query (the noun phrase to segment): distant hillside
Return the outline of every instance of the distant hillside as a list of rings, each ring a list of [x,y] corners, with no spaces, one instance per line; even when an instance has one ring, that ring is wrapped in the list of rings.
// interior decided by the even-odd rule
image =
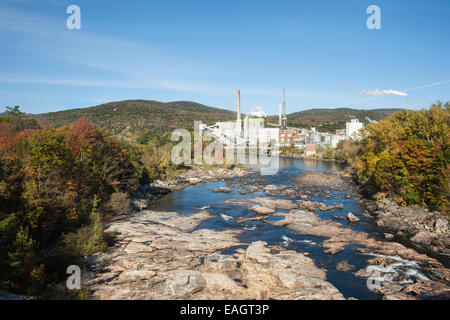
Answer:
[[[218,121],[225,121],[236,119],[236,113],[226,110],[205,106],[197,103],[184,101],[164,103],[155,101],[139,100],[127,100],[129,101],[113,102],[93,107],[80,109],[74,109],[57,112],[35,115],[36,118],[44,120],[55,127],[59,127],[73,122],[81,117],[85,117],[98,126],[107,129],[114,134],[119,134],[125,130],[133,132],[138,132],[144,130],[151,130],[159,132],[164,132],[171,131],[178,128],[193,129],[194,121],[202,121],[208,124],[213,124]]]
[[[112,102],[88,108],[74,109],[57,112],[34,115],[36,119],[46,120],[50,125],[57,127],[69,124],[82,117],[88,118],[92,122],[98,126],[107,129],[113,134],[117,134],[128,131],[133,132],[140,132],[144,130],[151,130],[159,132],[165,132],[180,128],[192,130],[194,121],[202,121],[210,125],[220,121],[227,121],[236,119],[236,113],[231,111],[207,106],[193,102],[184,101],[164,103],[156,101],[140,100],[128,100],[119,102]],[[356,118],[363,122],[367,123],[368,119],[378,121],[401,109],[386,109],[364,110],[343,108],[339,109],[314,109],[288,114],[288,126],[309,128],[314,127],[322,131],[334,131],[345,127],[345,123],[351,119]],[[268,123],[278,123],[278,116],[269,116]]]
[[[362,122],[367,123],[371,120],[379,121],[386,118],[390,115],[403,109],[384,109],[364,110],[345,108],[341,108],[337,109],[314,109],[288,114],[288,126],[301,127],[309,128],[314,127],[321,131],[334,131],[337,129],[345,129],[345,123],[354,118],[358,119]],[[278,123],[278,116],[271,116],[268,122]]]

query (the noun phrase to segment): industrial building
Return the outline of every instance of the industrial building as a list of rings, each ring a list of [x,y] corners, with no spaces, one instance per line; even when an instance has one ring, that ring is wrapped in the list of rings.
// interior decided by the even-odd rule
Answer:
[[[315,156],[317,151],[317,145],[313,143],[309,143],[311,144],[306,144],[305,149],[305,154],[307,157],[311,156]]]
[[[313,143],[320,147],[331,147],[336,148],[339,142],[343,140],[352,139],[360,139],[360,131],[364,128],[364,124],[357,119],[352,119],[351,121],[346,123],[346,130],[336,130],[335,134],[319,132],[313,127],[309,130],[302,129],[306,131],[298,136],[304,138],[297,141],[302,141],[305,143]]]
[[[303,148],[308,147],[308,155],[316,154],[317,147],[331,147],[336,148],[340,141],[348,139],[360,139],[360,131],[365,125],[357,119],[353,119],[346,123],[346,130],[336,130],[335,134],[318,132],[314,126],[311,130],[296,128],[287,128],[286,101],[286,92],[283,87],[283,99],[279,104],[279,128],[266,128],[266,114],[261,106],[253,107],[242,121],[240,91],[238,91],[237,117],[237,121],[219,122],[211,127],[207,128],[209,132],[221,142],[228,146],[232,147],[236,146],[245,147],[259,143],[269,143],[273,146],[282,147],[288,147],[293,145],[299,148]]]
[[[284,130],[280,130],[279,133],[279,142],[280,146],[289,146],[293,144],[297,133],[295,129],[286,129]]]
[[[240,89],[238,92],[238,108],[237,121],[219,122],[213,126],[205,128],[209,133],[221,142],[229,146],[235,146],[246,147],[250,145],[254,145],[258,143],[263,144],[279,145],[280,128],[266,128],[266,115],[261,106],[254,106],[243,120],[241,118],[241,108]]]
[[[352,119],[351,121],[346,123],[346,136],[347,138],[360,139],[360,130],[363,129],[364,125],[364,124],[357,119]]]

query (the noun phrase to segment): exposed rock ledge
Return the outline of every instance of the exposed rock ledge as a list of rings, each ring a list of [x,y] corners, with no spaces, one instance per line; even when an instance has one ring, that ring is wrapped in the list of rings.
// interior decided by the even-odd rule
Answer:
[[[429,210],[415,206],[401,207],[391,201],[386,200],[382,202],[377,202],[370,200],[363,200],[364,204],[367,208],[379,227],[384,228],[400,236],[408,238],[412,242],[420,247],[425,248],[433,252],[447,255],[450,254],[450,229],[447,217],[438,212],[430,212]]]
[[[238,167],[231,169],[221,167],[213,168],[194,167],[177,176],[174,180],[168,181],[155,181],[152,185],[156,187],[165,188],[172,190],[177,190],[182,189],[187,186],[207,182],[217,181],[219,179],[229,179],[233,178],[242,177],[250,173],[248,170]]]
[[[240,232],[231,230],[219,231],[205,229],[193,230],[203,222],[211,217],[205,210],[185,217],[179,213],[146,211],[123,220],[112,222],[107,230],[117,232],[117,241],[115,246],[106,252],[97,254],[88,259],[89,273],[83,280],[83,285],[90,285],[95,299],[279,299],[343,299],[342,294],[332,285],[326,281],[326,272],[315,266],[314,261],[298,252],[268,246],[263,242],[255,242],[249,245],[247,249],[238,249],[234,255],[228,255],[220,253],[223,249],[240,245],[237,236]]]
[[[385,269],[388,270],[394,266],[389,260],[393,258],[407,260],[417,264],[421,264],[423,270],[431,274],[430,278],[425,281],[420,281],[412,285],[406,282],[397,284],[387,281],[382,283],[382,288],[376,290],[377,293],[384,296],[389,299],[412,299],[421,294],[434,296],[443,295],[450,295],[450,270],[444,267],[439,261],[424,254],[419,253],[398,243],[381,241],[372,238],[366,233],[343,228],[341,224],[330,220],[321,219],[319,216],[311,212],[300,210],[293,210],[288,213],[280,212],[273,214],[284,218],[283,220],[266,222],[276,226],[285,226],[299,234],[327,238],[322,244],[326,253],[335,254],[345,249],[345,247],[352,244],[356,244],[364,246],[364,248],[357,248],[356,250],[364,254],[371,254],[385,256],[386,258],[368,262],[373,264],[381,266],[381,270]],[[367,278],[371,275],[364,269],[357,272],[356,275],[362,277]]]
[[[434,252],[446,255],[450,255],[450,229],[448,217],[438,212],[432,212],[424,208],[416,206],[401,207],[394,202],[386,199],[383,201],[375,201],[370,199],[366,199],[361,196],[364,187],[356,185],[351,175],[340,172],[317,173],[303,172],[294,179],[294,180],[307,187],[316,186],[331,188],[335,190],[344,190],[353,194],[367,209],[366,215],[374,218],[378,226],[400,236],[408,239],[413,243],[418,246]],[[313,211],[317,208],[301,207],[304,209]]]
[[[363,198],[362,193],[363,187],[356,185],[351,175],[340,171],[338,172],[317,173],[315,172],[303,172],[297,176],[294,180],[304,186],[309,187],[315,187],[330,188],[334,190],[344,190],[354,195],[354,198],[360,201],[367,209],[365,215],[374,218],[377,225],[389,232],[405,238],[417,246],[436,253],[446,255],[450,255],[450,229],[448,217],[438,212],[432,212],[424,208],[416,206],[401,207],[394,202],[386,199],[382,201],[376,201]],[[301,208],[311,211],[322,210],[317,203],[303,201]],[[327,207],[322,204],[325,210],[334,209],[331,207]]]

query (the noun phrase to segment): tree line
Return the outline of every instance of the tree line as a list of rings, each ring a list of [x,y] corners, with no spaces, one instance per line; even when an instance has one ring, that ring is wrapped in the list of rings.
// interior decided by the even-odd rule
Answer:
[[[450,196],[450,102],[444,103],[439,102],[426,109],[419,111],[406,110],[398,112],[379,122],[368,124],[362,134],[362,140],[358,142],[349,140],[341,142],[336,151],[336,157],[351,163],[356,172],[359,181],[370,190],[379,192],[379,196],[391,198],[401,205],[419,205],[450,214],[449,202]]]
[[[19,107],[9,108],[0,117],[0,287],[12,292],[45,298],[55,297],[57,284],[63,283],[67,276],[65,272],[69,265],[83,265],[85,257],[106,249],[112,242],[113,236],[103,232],[102,222],[118,214],[128,213],[130,208],[130,197],[138,188],[140,184],[174,175],[179,168],[170,162],[170,144],[166,137],[152,132],[145,132],[142,136],[123,138],[112,136],[105,130],[97,127],[83,117],[71,124],[56,128],[37,121],[20,112]],[[75,292],[77,298],[86,297],[86,292]]]

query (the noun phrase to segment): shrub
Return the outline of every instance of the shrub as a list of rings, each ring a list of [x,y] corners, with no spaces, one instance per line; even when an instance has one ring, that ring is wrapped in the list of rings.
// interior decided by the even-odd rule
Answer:
[[[128,194],[123,192],[119,192],[117,193],[113,193],[110,198],[107,204],[108,209],[110,209],[114,215],[122,215],[126,214],[130,212],[130,198]]]

